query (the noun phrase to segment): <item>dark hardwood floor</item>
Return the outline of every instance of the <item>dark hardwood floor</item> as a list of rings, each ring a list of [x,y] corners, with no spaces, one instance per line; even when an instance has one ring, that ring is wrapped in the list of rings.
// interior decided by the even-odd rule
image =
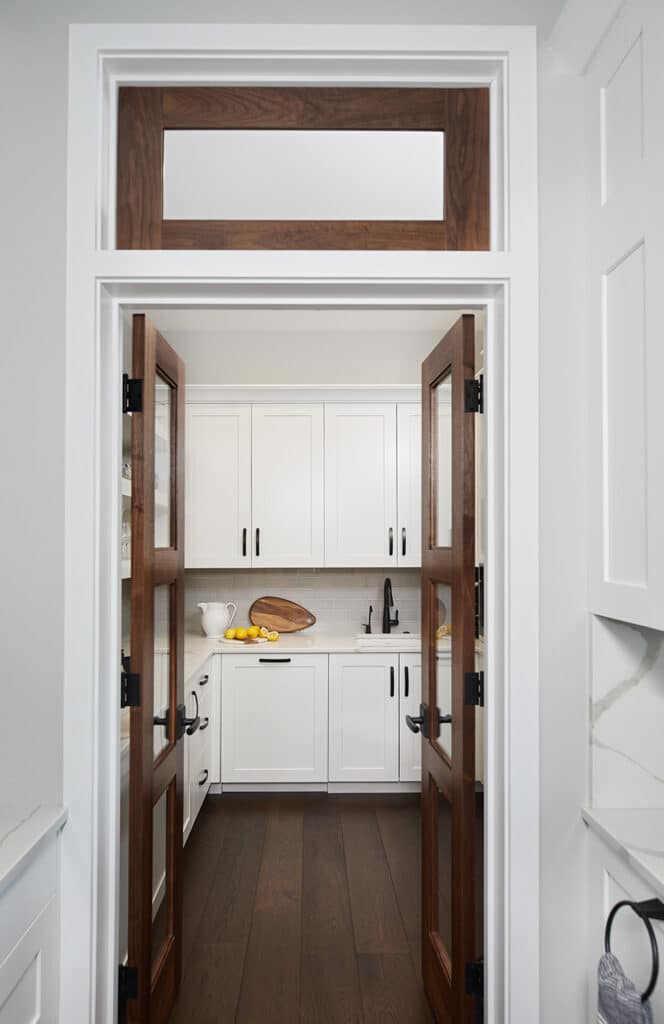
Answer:
[[[171,1024],[232,1024],[298,1024],[422,1024],[433,1020],[422,991],[420,972],[420,817],[418,796],[328,796],[324,794],[236,794],[207,798],[184,854],[183,980]]]

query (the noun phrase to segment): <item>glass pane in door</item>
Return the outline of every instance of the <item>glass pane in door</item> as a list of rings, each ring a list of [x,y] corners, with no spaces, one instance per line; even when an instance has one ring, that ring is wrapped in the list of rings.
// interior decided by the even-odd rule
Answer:
[[[453,646],[452,623],[452,589],[450,585],[442,583],[436,583],[434,593],[435,662],[436,704],[442,717],[450,717],[452,713],[452,650]],[[452,754],[452,727],[450,722],[441,722],[439,736],[437,742],[447,757],[451,760]]]
[[[154,469],[155,506],[154,529],[154,544],[156,548],[171,547],[171,506],[172,460],[171,443],[172,389],[169,383],[157,372],[155,379]]]
[[[453,842],[453,821],[452,806],[442,791],[437,790],[437,807],[436,812],[437,824],[436,833],[437,855],[436,861],[437,881],[437,904],[436,929],[439,945],[448,972],[451,976],[452,966],[453,940],[452,930],[453,908],[452,860]]]
[[[435,547],[451,547],[452,542],[452,372],[446,372],[432,389],[432,425],[433,457],[432,475],[433,495],[433,516],[434,532],[433,543]]]
[[[174,782],[163,793],[153,808],[152,927],[152,956],[153,972],[172,933],[171,906],[171,869],[168,840],[169,830],[168,826],[172,800],[174,796]]]
[[[171,688],[171,657],[170,646],[171,624],[171,585],[161,585],[154,588],[154,664],[153,687],[153,716],[154,724],[153,739],[155,760],[169,744],[169,732],[170,726],[169,715]]]

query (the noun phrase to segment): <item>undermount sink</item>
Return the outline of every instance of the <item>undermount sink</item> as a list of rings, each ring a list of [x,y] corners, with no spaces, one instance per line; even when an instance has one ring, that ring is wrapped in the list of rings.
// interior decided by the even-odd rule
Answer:
[[[421,633],[401,632],[394,631],[390,633],[377,633],[365,634],[367,633],[356,634],[355,641],[357,647],[374,649],[379,647],[386,648],[397,648],[401,650],[419,650],[421,646]]]

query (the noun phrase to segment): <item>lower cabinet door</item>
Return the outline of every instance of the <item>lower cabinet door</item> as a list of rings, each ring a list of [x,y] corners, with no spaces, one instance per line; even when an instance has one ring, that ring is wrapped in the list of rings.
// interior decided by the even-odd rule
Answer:
[[[421,700],[421,655],[401,655],[399,656],[400,668],[399,692],[400,696],[399,721],[400,740],[399,749],[399,777],[401,781],[421,781],[422,738],[419,733],[415,734],[406,726],[405,715],[418,716]]]
[[[222,784],[255,783],[325,782],[327,778],[327,730],[328,656],[324,654],[283,656],[272,652],[266,643],[259,654],[223,655],[222,675],[221,742]]]
[[[367,653],[330,655],[330,687],[329,732],[330,743],[329,778],[332,782],[354,782],[399,781],[399,730],[398,655],[374,655]]]
[[[184,765],[183,776],[183,845],[187,841],[195,818],[196,770],[199,758],[198,745],[197,740],[198,732],[191,736],[185,735],[183,739],[184,744],[183,761]],[[196,713],[196,701],[194,693],[198,696],[197,688],[190,679],[185,686],[185,701],[187,717],[194,717]]]
[[[57,899],[54,897],[20,937],[8,954],[0,963],[0,1024],[34,1024],[37,1020],[43,1024],[56,1024],[58,1017],[58,914]],[[11,919],[6,926],[11,927]]]

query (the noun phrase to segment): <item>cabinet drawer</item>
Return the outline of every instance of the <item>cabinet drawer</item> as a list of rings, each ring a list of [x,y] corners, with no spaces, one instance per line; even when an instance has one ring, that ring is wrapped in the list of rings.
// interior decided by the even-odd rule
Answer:
[[[323,782],[327,780],[327,655],[298,655],[287,657],[267,652],[261,655],[224,655],[222,694],[222,783],[285,782]]]

